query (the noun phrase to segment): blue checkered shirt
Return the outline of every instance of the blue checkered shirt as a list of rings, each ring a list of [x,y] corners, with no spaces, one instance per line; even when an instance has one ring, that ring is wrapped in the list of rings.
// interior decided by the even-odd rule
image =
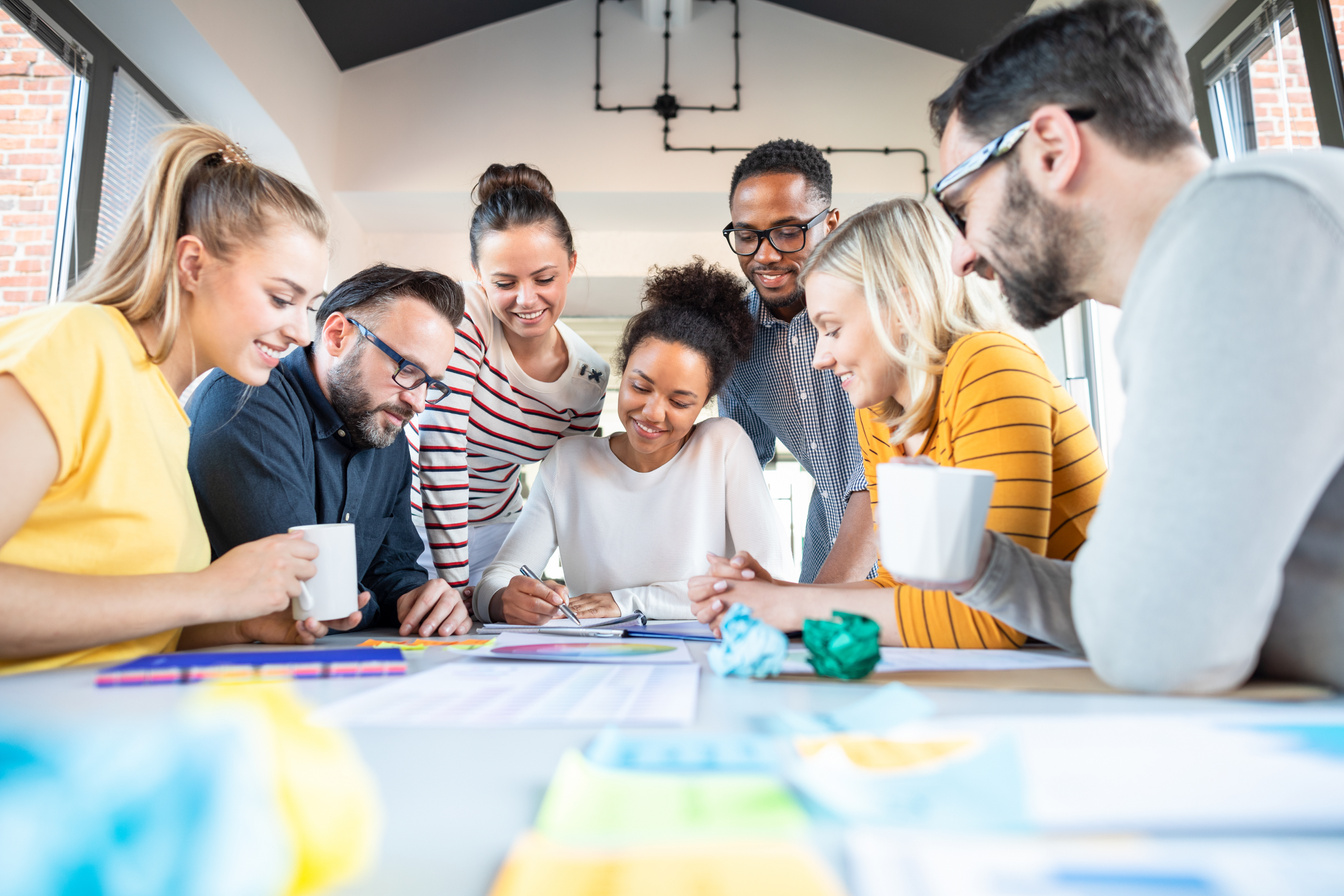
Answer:
[[[797,458],[817,484],[809,506],[801,567],[801,582],[812,582],[834,544],[851,493],[868,489],[856,435],[854,411],[835,374],[811,367],[818,335],[805,312],[786,322],[773,316],[753,288],[747,298],[749,309],[759,322],[750,359],[737,366],[719,398],[719,414],[736,420],[750,436],[762,466],[774,459],[776,438]]]

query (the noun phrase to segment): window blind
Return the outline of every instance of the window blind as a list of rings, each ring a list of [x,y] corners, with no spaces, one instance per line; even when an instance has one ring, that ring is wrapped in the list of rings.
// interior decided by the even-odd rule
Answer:
[[[163,130],[176,122],[176,118],[129,76],[118,68],[114,73],[101,191],[95,252],[95,257],[101,256],[129,211],[152,161],[154,150],[154,138]]]

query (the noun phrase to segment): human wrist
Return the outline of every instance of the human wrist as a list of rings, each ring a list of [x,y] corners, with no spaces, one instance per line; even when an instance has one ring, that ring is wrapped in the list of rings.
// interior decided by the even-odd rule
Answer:
[[[227,595],[215,586],[214,577],[210,572],[211,566],[194,573],[175,573],[158,577],[164,587],[164,598],[173,605],[183,627],[215,623],[231,623],[230,614],[232,607]],[[194,595],[196,599],[182,600],[183,594]]]

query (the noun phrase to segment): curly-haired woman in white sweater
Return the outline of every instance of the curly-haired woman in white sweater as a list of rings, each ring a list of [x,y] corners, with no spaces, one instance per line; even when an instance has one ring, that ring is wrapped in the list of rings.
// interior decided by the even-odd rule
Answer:
[[[781,569],[789,565],[780,522],[748,436],[731,418],[712,418],[696,423],[697,415],[725,383],[735,364],[749,356],[754,323],[743,300],[745,287],[731,273],[697,259],[691,265],[654,271],[644,286],[643,309],[626,327],[616,361],[622,376],[617,409],[624,430],[606,438],[564,438],[542,463],[537,481],[523,513],[476,589],[476,605],[496,621],[533,625],[554,617],[565,599],[580,617],[608,617],[639,610],[651,618],[692,618],[685,581],[703,568],[706,554],[750,550],[767,568]],[[567,585],[530,579],[519,573],[524,565],[540,570],[559,547]]]

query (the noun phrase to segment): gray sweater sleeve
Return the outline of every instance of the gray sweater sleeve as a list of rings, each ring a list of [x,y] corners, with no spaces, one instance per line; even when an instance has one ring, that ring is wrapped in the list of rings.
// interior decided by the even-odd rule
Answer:
[[[961,599],[1064,648],[1083,648],[1101,678],[1118,687],[1147,691],[1212,692],[1236,687],[1253,672],[1279,603],[1285,561],[1344,456],[1344,242],[1338,210],[1305,183],[1268,165],[1236,165],[1218,168],[1194,181],[1172,202],[1150,236],[1125,296],[1124,317],[1117,343],[1127,398],[1126,420],[1100,505],[1073,568],[1012,550],[997,539],[989,574]]]

